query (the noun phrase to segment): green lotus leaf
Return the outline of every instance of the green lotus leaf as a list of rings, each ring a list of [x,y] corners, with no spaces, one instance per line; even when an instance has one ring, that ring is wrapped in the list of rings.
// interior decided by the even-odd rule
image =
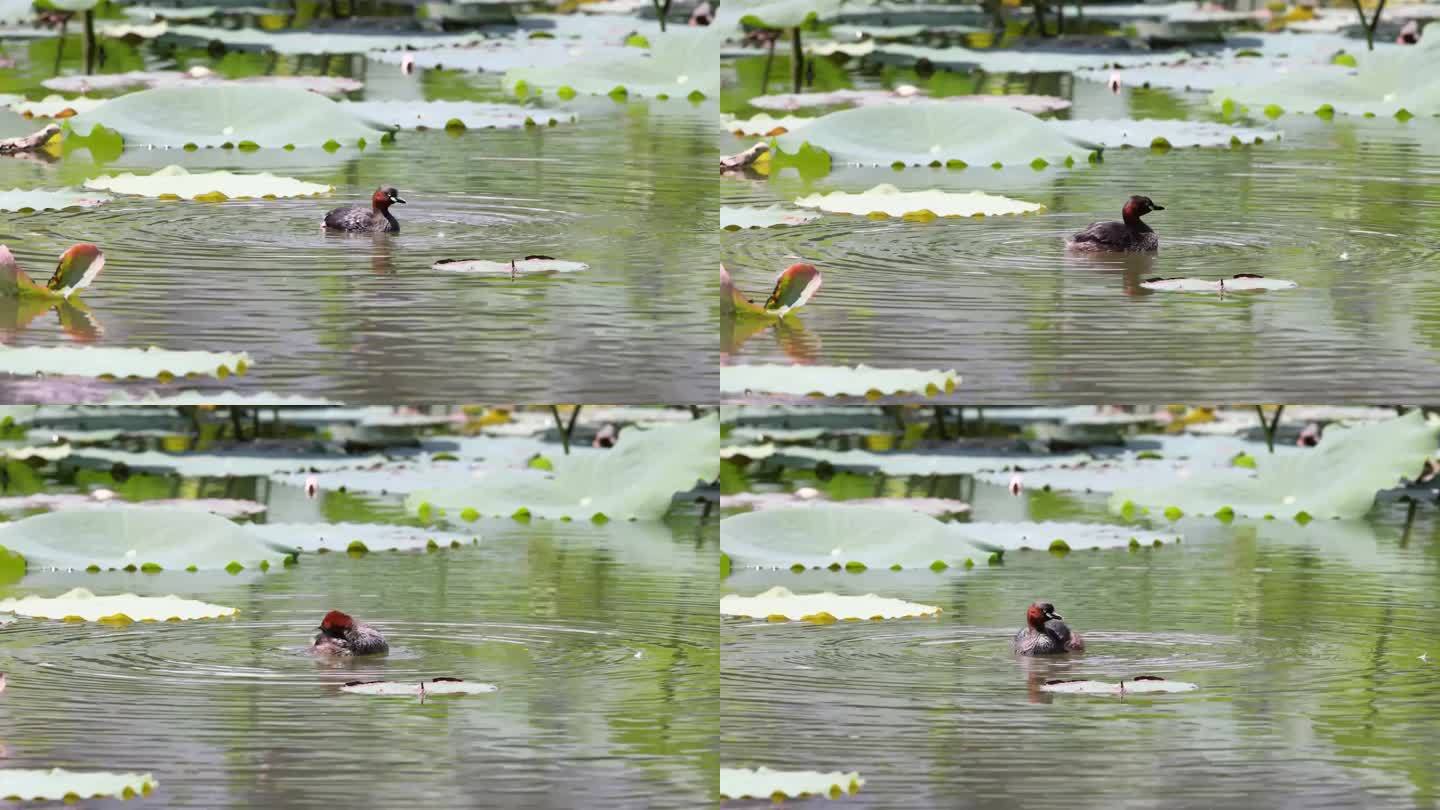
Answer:
[[[843,795],[857,793],[866,781],[856,772],[780,771],[762,767],[758,769],[720,769],[720,794],[722,798],[772,800],[776,795],[796,799],[813,795],[837,798]]]
[[[243,374],[251,362],[248,353],[218,353],[202,351],[177,351],[154,348],[142,349],[111,347],[33,347],[19,348],[0,346],[0,374],[33,375],[42,374],[93,377],[165,379],[191,375],[211,375],[223,378],[233,373]]]
[[[105,468],[121,464],[133,471],[180,475],[187,477],[237,477],[270,476],[294,472],[316,472],[374,466],[386,462],[385,456],[377,455],[342,455],[319,453],[301,453],[283,449],[276,451],[256,450],[227,453],[182,453],[176,454],[153,451],[132,452],[99,447],[86,447],[75,451],[71,458],[76,464]]]
[[[926,102],[899,106],[865,107],[830,113],[799,132],[778,136],[778,142],[784,153],[795,154],[805,143],[823,150],[836,162],[863,165],[929,165],[960,161],[969,165],[987,166],[995,164],[1027,166],[1037,159],[1052,163],[1086,160],[1096,146],[1077,143],[1034,116],[1008,107],[977,103]]]
[[[904,568],[926,568],[939,559],[952,566],[963,566],[965,560],[985,557],[986,553],[948,525],[920,513],[899,508],[827,505],[813,507],[757,511],[726,517],[721,521],[721,546],[736,568],[788,568],[797,564],[808,568],[838,566],[856,562],[870,568],[886,568],[896,564]]]
[[[100,23],[95,27],[99,36],[120,39],[130,38],[134,39],[151,40],[159,38],[169,32],[169,24],[162,21],[149,24],[142,24],[107,22]]]
[[[1092,460],[1087,454],[1066,454],[998,453],[991,451],[974,451],[963,449],[928,453],[898,452],[876,453],[860,450],[843,451],[799,446],[784,447],[776,457],[776,461],[787,466],[813,467],[822,462],[839,469],[881,473],[891,476],[934,475],[965,475],[980,474],[990,471],[1006,471],[1003,477],[1008,481],[1011,469],[1024,469],[1027,477],[1040,470],[1078,464]]]
[[[1235,139],[1248,144],[1280,139],[1281,133],[1275,130],[1237,127],[1226,124],[1200,121],[1168,120],[1128,120],[1124,119],[1094,120],[1071,119],[1048,121],[1050,126],[1072,140],[1096,143],[1106,148],[1135,147],[1154,147],[1159,143],[1172,147],[1229,147]]]
[[[0,0],[0,21],[5,23],[18,22],[32,23],[35,17],[35,12],[33,0]]]
[[[345,693],[378,696],[429,697],[433,696],[487,694],[498,691],[499,687],[493,684],[467,681],[451,678],[437,678],[428,681],[418,682],[394,682],[390,681],[350,682],[341,687],[341,691]]]
[[[1154,278],[1142,282],[1140,286],[1146,289],[1164,292],[1192,292],[1211,293],[1272,291],[1298,288],[1298,284],[1293,281],[1250,274],[1242,274],[1232,278],[1215,280],[1192,278]]]
[[[271,198],[313,196],[333,191],[332,186],[301,181],[293,178],[276,176],[267,172],[256,174],[239,174],[226,171],[191,173],[179,165],[171,165],[149,175],[125,174],[93,178],[85,182],[86,188],[154,198],[175,198],[208,201],[222,201],[228,199]]]
[[[489,40],[462,47],[435,48],[418,51],[370,51],[367,59],[399,66],[408,56],[415,69],[443,69],[502,74],[513,69],[547,67],[582,59],[591,62],[612,58],[624,59],[634,56],[637,50],[601,37],[584,37],[580,40],[560,39],[532,39],[521,41],[511,38]],[[562,100],[574,93],[559,93]],[[577,14],[569,17],[585,17]]]
[[[1235,515],[1254,517],[1274,516],[1290,518],[1303,513],[1312,518],[1360,518],[1372,508],[1376,493],[1418,475],[1426,460],[1435,454],[1440,427],[1428,424],[1419,409],[1385,422],[1351,427],[1332,427],[1326,431],[1319,445],[1309,452],[1273,457],[1258,457],[1255,477],[1237,481],[1233,475],[1200,474],[1180,484],[1117,490],[1108,501],[1112,513],[1123,514],[1144,508],[1158,514],[1173,506],[1190,515],[1213,515],[1225,508]]]
[[[354,119],[341,104],[301,89],[230,84],[226,85],[189,87],[161,87],[121,96],[87,113],[67,120],[70,133],[82,137],[93,136],[97,126],[119,133],[128,146],[145,145],[183,146],[189,144],[213,146],[251,142],[263,147],[320,146],[330,141],[353,144],[362,139],[378,141],[382,133]]]
[[[798,263],[792,265],[777,276],[776,283],[764,306],[765,311],[777,317],[783,317],[789,312],[806,305],[819,290],[822,284],[822,275],[812,264]]]
[[[751,228],[764,228],[799,225],[820,219],[820,215],[808,212],[794,210],[778,205],[766,207],[750,206],[735,207],[722,205],[720,211],[721,228],[725,230],[737,230]]]
[[[1258,110],[1272,105],[1290,113],[1308,113],[1327,105],[1329,110],[1340,114],[1413,115],[1440,115],[1440,37],[1430,36],[1414,46],[1359,54],[1355,70],[1337,66],[1329,69],[1309,68],[1284,74],[1265,82],[1229,85],[1216,88],[1209,98],[1214,106],[1221,106],[1228,102]]]
[[[833,56],[839,54],[849,57],[862,57],[873,53],[878,46],[874,41],[845,42],[832,40],[807,40],[804,44],[804,50],[806,54],[823,57]]]
[[[0,609],[25,617],[70,621],[79,620],[112,624],[126,624],[137,622],[181,621],[228,617],[238,614],[238,609],[174,596],[152,597],[129,594],[98,596],[83,588],[76,588],[55,597],[28,596],[20,599],[6,599],[0,602]]]
[[[456,516],[469,507],[482,515],[510,516],[523,508],[536,518],[591,518],[600,513],[611,519],[659,519],[669,510],[675,493],[692,489],[698,481],[711,482],[718,477],[720,437],[717,414],[701,419],[643,430],[631,428],[612,450],[587,455],[554,457],[554,474],[531,470],[497,469],[469,486],[414,492],[406,498],[406,508],[413,512],[441,510]]]
[[[1317,64],[1298,64],[1292,59],[1223,59],[1213,60],[1197,59],[1178,64],[1132,66],[1116,71],[1106,68],[1076,70],[1073,75],[1078,78],[1107,84],[1113,74],[1118,73],[1122,86],[1143,87],[1201,92],[1209,92],[1225,86],[1250,86],[1267,84],[1300,66],[1306,72],[1334,81],[1343,79],[1347,71],[1341,67]]]
[[[82,97],[67,99],[62,96],[52,94],[39,101],[30,101],[22,99],[15,100],[7,105],[14,113],[31,118],[44,118],[67,117],[61,114],[69,109],[71,115],[87,112],[105,103],[105,99]]]
[[[726,130],[736,135],[755,136],[773,136],[802,129],[819,119],[811,117],[787,116],[776,118],[762,112],[748,119],[740,119],[727,115],[722,118],[722,124]]]
[[[122,9],[129,18],[150,21],[165,19],[175,21],[208,19],[214,17],[230,15],[237,16],[261,16],[276,13],[274,8],[255,6],[235,6],[199,5],[173,8],[138,5],[127,5]]]
[[[109,195],[87,192],[76,189],[63,189],[54,191],[13,189],[8,191],[0,191],[0,211],[23,212],[93,207],[108,202],[112,199]]]
[[[40,509],[52,511],[110,509],[167,509],[199,511],[230,518],[246,517],[264,512],[267,507],[257,502],[238,499],[164,499],[135,502],[130,502],[113,499],[100,499],[88,494],[62,493],[40,493],[32,495],[17,497],[0,497],[0,511],[24,511]]]
[[[953,393],[961,379],[955,371],[926,371],[910,369],[877,369],[862,365],[854,367],[762,364],[754,365],[721,366],[721,393],[742,394],[767,394],[801,396],[865,396],[876,397],[903,394],[933,396],[943,393]]]
[[[49,0],[50,4],[59,9],[72,12],[80,12],[94,10],[97,6],[100,0]]]
[[[1022,214],[1045,210],[1043,205],[975,191],[959,193],[934,189],[923,191],[902,191],[892,185],[882,184],[862,193],[834,192],[827,194],[812,194],[795,200],[796,205],[831,212],[874,217],[878,215],[911,219],[933,219],[939,217],[977,217]]]
[[[1131,527],[1097,523],[1028,522],[971,522],[953,524],[953,530],[973,545],[986,551],[1038,550],[1055,549],[1058,543],[1065,550],[1100,549],[1116,549],[1129,547],[1133,540],[1143,540],[1146,545],[1176,543],[1183,538],[1174,532],[1146,532],[1141,536]]]
[[[58,768],[48,770],[38,769],[6,768],[0,770],[0,799],[27,801],[69,801],[93,798],[128,798],[150,794],[160,784],[149,774],[70,771]]]
[[[752,597],[729,594],[720,599],[720,615],[774,620],[778,617],[792,621],[810,621],[820,623],[843,621],[893,619],[935,616],[942,612],[940,607],[878,596],[872,593],[861,596],[843,596],[828,592],[824,593],[796,594],[785,588],[778,586]]]
[[[567,87],[576,92],[595,95],[631,94],[650,97],[664,95],[676,99],[686,99],[697,93],[706,98],[717,98],[719,89],[719,30],[711,27],[672,28],[662,37],[656,36],[649,51],[632,47],[621,53],[577,58],[547,66],[514,69],[505,73],[504,82],[507,91],[514,92],[521,86],[551,90]]]
[[[21,269],[7,246],[0,245],[0,297],[11,297],[18,296],[67,299],[80,290],[89,286],[103,269],[105,261],[103,252],[94,244],[82,243],[71,247],[62,254],[55,270],[44,286],[37,283]]]
[[[1062,53],[1050,50],[972,49],[957,46],[940,48],[898,43],[887,43],[878,48],[870,58],[886,64],[912,65],[923,58],[936,67],[954,70],[977,70],[987,73],[1042,73],[1069,72],[1086,68],[1125,67],[1183,61],[1190,56],[1185,50],[1160,53],[1126,54],[1110,50],[1087,53],[1073,52]]]
[[[722,5],[714,24],[718,27],[722,26],[731,27],[737,22],[747,26],[775,29],[787,29],[805,25],[812,22],[834,18],[851,0],[737,0],[732,0]]]
[[[294,548],[284,544],[273,544],[222,517],[191,508],[137,507],[53,512],[0,525],[0,545],[24,555],[30,569],[82,570],[92,565],[111,570],[156,563],[166,570],[179,571],[191,566],[207,570],[223,570],[233,562],[252,569],[263,562],[278,566]]]
[[[768,321],[780,316],[770,313],[762,306],[755,303],[746,297],[734,286],[733,281],[726,268],[722,265],[720,271],[721,291],[720,289],[722,317],[731,318],[748,318]]]
[[[73,448],[68,444],[60,444],[62,445],[30,447],[8,448],[0,447],[0,458],[7,458],[17,460],[26,460],[35,459],[47,462],[59,461],[70,456]]]
[[[519,260],[497,261],[476,259],[472,260],[460,260],[448,259],[434,263],[431,269],[459,273],[506,277],[532,275],[547,275],[572,273],[588,270],[590,265],[580,262],[554,259],[549,257],[529,257]]]
[[[883,497],[850,499],[839,501],[824,500],[823,494],[810,490],[806,492],[787,493],[783,492],[743,493],[722,495],[720,501],[721,508],[746,508],[754,510],[804,507],[825,504],[840,506],[861,506],[905,509],[936,517],[967,513],[970,509],[969,504],[958,500],[943,498],[891,498]]]
[[[337,552],[345,551],[357,540],[369,551],[424,551],[433,546],[448,547],[469,546],[479,541],[479,534],[438,532],[431,529],[390,524],[360,524],[356,523],[310,524],[270,523],[246,526],[246,530],[265,540],[269,544],[280,547],[291,547],[308,552],[332,551]]]
[[[575,121],[573,114],[516,105],[489,103],[450,101],[365,101],[361,102],[341,102],[342,108],[358,119],[384,129],[510,129]]]
[[[381,34],[293,31],[267,31],[254,28],[234,28],[181,24],[169,26],[169,35],[177,39],[201,43],[218,42],[235,49],[268,51],[289,55],[314,54],[362,54],[372,51],[386,51],[408,48],[418,49],[470,45],[484,40],[484,34],[479,32],[452,34],[395,31]]]
[[[1118,696],[1151,693],[1174,693],[1198,690],[1198,684],[1180,681],[1174,681],[1150,677],[1144,677],[1137,680],[1121,681],[1117,683],[1088,680],[1070,680],[1048,681],[1039,688],[1046,692],[1066,694],[1110,695]]]
[[[923,99],[927,97],[924,90],[913,88],[901,90],[843,88],[824,92],[780,93],[757,96],[748,100],[747,105],[759,109],[790,111],[801,109],[847,105],[865,106],[882,105],[918,98]],[[808,126],[819,118],[796,118]]]
[[[283,90],[300,90],[330,96],[336,96],[362,89],[364,84],[352,78],[337,76],[303,75],[299,76],[269,75],[255,76],[232,80],[222,78],[205,68],[196,68],[186,71],[134,71],[122,73],[61,76],[43,80],[41,86],[64,93],[83,93],[127,89],[136,87],[163,88],[181,87],[194,89],[207,88],[238,87],[253,90],[264,88]]]

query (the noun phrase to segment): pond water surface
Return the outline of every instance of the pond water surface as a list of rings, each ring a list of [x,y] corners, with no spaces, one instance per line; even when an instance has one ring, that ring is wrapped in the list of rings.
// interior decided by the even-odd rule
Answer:
[[[787,204],[803,194],[866,190],[884,182],[906,190],[986,191],[1047,206],[1039,215],[916,222],[833,215],[799,226],[723,233],[722,256],[738,286],[752,297],[767,294],[776,274],[801,256],[825,273],[824,288],[793,325],[723,345],[727,363],[802,362],[959,370],[966,382],[955,398],[974,403],[1129,401],[1193,397],[1340,402],[1427,397],[1440,370],[1440,282],[1439,120],[1288,115],[1256,123],[1284,131],[1280,142],[1232,149],[1107,149],[1102,163],[1073,167],[945,170],[838,167],[822,178],[726,179],[720,191],[724,206]],[[1057,74],[917,77],[912,71],[849,68],[833,81],[861,88],[912,84],[942,92],[1044,93],[1074,101],[1059,117],[1218,119],[1205,94],[1127,87],[1114,96],[1104,84]],[[1147,195],[1166,208],[1145,218],[1161,237],[1158,256],[1103,258],[1066,255],[1063,239],[1093,221],[1115,219],[1131,194]],[[1295,280],[1299,289],[1255,295],[1153,293],[1138,286],[1150,276],[1226,278],[1240,272]],[[741,118],[756,112],[742,103],[759,90],[753,56],[740,62],[742,81],[727,104]],[[722,150],[735,153],[757,139],[726,135]],[[789,90],[781,70],[770,92]]]
[[[722,622],[721,757],[726,766],[858,771],[866,784],[843,804],[854,808],[947,807],[1435,807],[1440,801],[1435,763],[1427,750],[1439,717],[1440,655],[1432,628],[1440,614],[1440,527],[1432,505],[1422,505],[1407,537],[1405,505],[1392,502],[1356,523],[1181,520],[1182,544],[1131,551],[1009,552],[1001,565],[970,569],[844,572],[736,571],[721,590],[750,595],[779,584],[798,592],[876,593],[943,607],[939,618],[823,625],[727,619]],[[900,479],[839,473],[827,483],[786,471],[784,487],[815,486],[837,498],[907,495],[966,499],[974,520],[1109,521],[1103,497],[1034,491],[1015,499],[1005,489],[958,477]],[[1048,660],[1015,658],[1009,646],[1031,600],[1050,600],[1087,642],[1087,652]],[[1130,680],[1141,674],[1198,684],[1198,691],[1119,698],[1047,693],[1038,688],[1048,679]],[[726,464],[729,487],[783,480],[772,470],[743,474]],[[794,806],[831,806],[817,798]]]

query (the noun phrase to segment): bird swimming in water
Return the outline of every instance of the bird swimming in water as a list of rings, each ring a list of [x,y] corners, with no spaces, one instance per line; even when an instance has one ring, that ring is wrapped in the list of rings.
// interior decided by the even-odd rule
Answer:
[[[393,187],[383,187],[376,190],[372,196],[370,208],[358,205],[333,209],[326,214],[324,224],[325,229],[353,232],[385,232],[398,233],[400,229],[399,223],[389,210],[393,203],[406,204],[405,200],[399,197],[399,192]]]
[[[1085,650],[1085,645],[1079,634],[1072,632],[1055,611],[1053,604],[1046,602],[1036,602],[1029,606],[1026,613],[1027,626],[1019,631],[1014,638],[1013,651],[1020,655],[1050,655]]]
[[[1155,204],[1150,198],[1136,195],[1129,198],[1122,210],[1123,221],[1110,221],[1093,223],[1085,229],[1073,235],[1067,242],[1067,248],[1077,251],[1136,252],[1157,252],[1159,245],[1158,237],[1152,229],[1141,220],[1142,216],[1153,211],[1165,210],[1163,206]]]
[[[331,610],[323,618],[311,649],[316,654],[344,656],[388,653],[388,644],[380,633],[370,626],[356,622],[349,615],[337,610]]]

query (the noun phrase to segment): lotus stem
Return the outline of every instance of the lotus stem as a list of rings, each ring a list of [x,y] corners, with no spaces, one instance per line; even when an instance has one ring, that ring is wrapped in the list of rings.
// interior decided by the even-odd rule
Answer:
[[[1284,404],[1277,406],[1273,419],[1268,422],[1262,405],[1257,404],[1255,407],[1265,434],[1268,451],[1272,454],[1274,453],[1274,445],[1275,435],[1284,410]]]
[[[84,62],[86,75],[94,74],[94,68],[97,45],[95,34],[93,10],[85,10],[83,18],[84,44],[85,53]]]
[[[791,29],[792,57],[792,93],[801,93],[804,74],[804,56],[799,26]]]
[[[583,405],[576,404],[574,407],[567,425],[562,419],[557,405],[550,406],[557,429],[561,436],[563,451],[565,455],[569,455],[570,449],[571,437]]]
[[[767,55],[762,76],[760,94],[764,96],[767,92],[771,68],[774,59],[775,47],[775,38],[771,38],[768,45]]]

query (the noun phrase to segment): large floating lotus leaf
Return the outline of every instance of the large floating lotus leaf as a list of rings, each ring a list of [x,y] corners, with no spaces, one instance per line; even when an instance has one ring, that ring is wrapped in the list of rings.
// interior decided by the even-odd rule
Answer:
[[[409,682],[376,681],[366,682],[350,682],[341,687],[341,691],[354,694],[378,696],[399,696],[410,697],[476,694],[483,694],[497,692],[499,687],[493,684],[467,681],[451,678],[437,678],[429,681]]]
[[[279,524],[248,525],[247,530],[275,545],[296,548],[306,552],[335,551],[417,551],[443,547],[454,548],[479,542],[479,533],[465,534],[435,531],[430,529],[389,524],[365,524],[349,523],[327,524]]]
[[[1198,690],[1197,684],[1180,681],[1173,681],[1151,677],[1143,677],[1137,680],[1122,681],[1118,683],[1084,680],[1049,681],[1041,687],[1041,691],[1066,694],[1117,695],[1155,693],[1172,693]]]
[[[161,87],[121,96],[96,109],[68,120],[72,133],[88,136],[96,125],[118,132],[128,145],[209,146],[252,143],[262,147],[320,146],[332,141],[351,145],[363,139],[378,141],[382,133],[358,121],[340,105],[314,93],[298,89],[233,84],[195,87]]]
[[[346,77],[309,75],[301,76],[255,76],[232,80],[222,78],[204,69],[193,69],[187,72],[175,71],[140,71],[112,74],[62,76],[44,80],[41,84],[46,88],[66,93],[80,93],[115,90],[137,87],[161,88],[166,87],[216,87],[235,86],[253,89],[264,87],[285,90],[303,90],[330,96],[335,96],[363,89],[363,83]]]
[[[366,101],[362,102],[342,102],[342,107],[358,119],[383,128],[426,129],[499,129],[522,128],[528,125],[550,124],[573,120],[574,116],[550,110],[504,104],[449,101]]]
[[[459,34],[439,34],[416,32],[395,32],[382,34],[332,33],[316,33],[301,31],[272,32],[251,28],[228,29],[211,26],[187,25],[170,26],[169,34],[174,37],[205,42],[217,41],[231,47],[250,50],[265,50],[287,55],[304,54],[359,54],[374,50],[389,50],[405,48],[421,49],[471,44],[484,39],[484,35],[478,32]]]
[[[1167,292],[1194,292],[1211,293],[1272,291],[1298,288],[1298,284],[1293,281],[1250,274],[1244,274],[1228,279],[1215,280],[1191,278],[1157,278],[1144,281],[1140,285],[1146,289]]]
[[[968,70],[978,70],[988,73],[1039,73],[1068,72],[1084,68],[1121,67],[1182,61],[1190,55],[1183,51],[1130,54],[1105,51],[1087,53],[1028,50],[983,49],[977,50],[960,47],[937,48],[899,43],[883,44],[871,57],[892,64],[912,64],[924,58],[937,67]]]
[[[1023,487],[1030,489],[1046,488],[1065,491],[1107,493],[1122,489],[1151,487],[1161,484],[1181,485],[1198,475],[1206,475],[1238,482],[1250,478],[1251,469],[1233,465],[1222,467],[1214,464],[1164,459],[1141,459],[1132,454],[1126,458],[1087,462],[1073,467],[1029,468],[1023,474]],[[976,479],[998,486],[1007,486],[1012,472],[977,472]]]
[[[257,6],[232,6],[200,5],[177,8],[134,5],[128,5],[123,8],[124,13],[129,17],[142,20],[150,20],[165,19],[177,21],[182,20],[197,20],[226,15],[249,16],[260,16],[276,13],[275,9]]]
[[[940,498],[868,498],[830,501],[814,490],[805,490],[792,493],[773,492],[761,493],[743,493],[721,496],[720,502],[721,508],[749,508],[753,510],[804,507],[825,504],[840,506],[859,506],[909,509],[920,513],[937,517],[968,512],[970,508],[969,504],[959,500]]]
[[[1419,45],[1385,52],[1363,53],[1357,56],[1357,68],[1339,77],[1327,70],[1298,70],[1269,82],[1218,87],[1210,96],[1211,103],[1220,106],[1231,103],[1250,108],[1255,115],[1264,110],[1268,116],[1276,109],[1291,113],[1311,113],[1322,109],[1347,114],[1397,115],[1403,110],[1411,115],[1440,115],[1440,36],[1423,37]]]
[[[170,595],[162,597],[145,597],[129,594],[98,596],[83,588],[76,588],[56,597],[27,596],[21,599],[7,599],[0,602],[0,610],[9,611],[22,616],[70,621],[79,620],[92,622],[119,623],[158,621],[180,621],[234,616],[238,609]]]
[[[672,28],[663,35],[652,38],[651,49],[632,48],[633,52],[578,58],[566,64],[514,69],[505,73],[504,82],[507,89],[515,91],[522,82],[526,87],[555,91],[568,87],[572,92],[600,95],[623,93],[651,97],[689,98],[694,94],[715,99],[719,90],[719,30],[708,27],[692,28]]]
[[[922,394],[929,396],[953,392],[961,379],[955,371],[926,371],[910,369],[876,369],[861,365],[855,367],[782,365],[752,365],[722,366],[721,371],[721,391],[727,393],[834,396],[885,396],[899,394]]]
[[[7,22],[31,22],[35,16],[33,0],[0,0],[0,23]]]
[[[759,109],[780,110],[791,110],[842,105],[879,105],[915,97],[924,97],[923,91],[911,88],[903,92],[878,89],[861,90],[843,89],[824,92],[790,93],[771,94],[754,97],[748,101],[748,105]],[[818,119],[797,119],[812,122]]]
[[[57,461],[71,456],[72,448],[68,443],[59,445],[34,447],[19,447],[11,448],[0,446],[0,458],[6,458],[18,460],[36,459],[48,462]]]
[[[191,173],[179,165],[172,165],[148,175],[125,174],[95,178],[85,181],[86,188],[164,199],[174,198],[213,201],[230,199],[267,198],[314,196],[334,190],[332,186],[301,181],[293,178],[276,176],[267,172],[256,174],[239,174],[226,171]]]
[[[100,205],[111,200],[110,195],[76,190],[63,189],[57,191],[12,189],[8,191],[0,191],[0,211],[22,212],[91,207]]]
[[[82,97],[67,99],[58,95],[50,95],[40,101],[17,100],[7,105],[12,111],[25,117],[42,118],[64,117],[89,111],[105,103],[105,99]]]
[[[1340,65],[1322,64],[1298,64],[1289,60],[1242,58],[1238,59],[1194,60],[1180,64],[1131,67],[1117,71],[1107,69],[1080,70],[1073,73],[1077,78],[1105,83],[1118,71],[1122,86],[1195,91],[1211,91],[1224,86],[1247,86],[1271,83],[1279,76],[1299,71],[1326,78],[1330,81],[1342,80],[1352,69]]]
[[[491,73],[500,73],[519,68],[536,68],[568,63],[583,59],[590,61],[613,58],[627,58],[633,56],[637,49],[596,39],[582,41],[541,39],[517,41],[513,39],[496,39],[461,48],[442,48],[419,51],[372,51],[366,58],[398,66],[408,56],[416,69],[438,68]]]
[[[752,597],[733,595],[722,596],[720,603],[720,615],[776,620],[805,621],[824,623],[836,621],[875,620],[937,616],[941,611],[941,607],[882,597],[872,593],[861,596],[843,596],[832,593],[796,594],[783,587],[778,586]]]
[[[721,525],[721,546],[735,567],[786,568],[796,565],[811,567],[885,568],[896,565],[906,568],[930,567],[938,561],[952,567],[988,557],[988,553],[974,545],[948,525],[917,512],[899,508],[819,505],[813,507],[756,511],[723,518]]]
[[[69,771],[58,768],[48,770],[38,769],[0,768],[0,799],[27,801],[69,801],[93,798],[130,798],[150,794],[159,783],[149,774]]]
[[[284,473],[335,470],[372,466],[384,463],[386,459],[380,455],[357,456],[285,452],[267,454],[259,451],[251,453],[189,453],[175,454],[152,451],[131,452],[98,447],[76,450],[73,457],[78,463],[107,467],[121,463],[133,471],[172,473],[188,477],[235,477],[268,476]]]
[[[969,165],[1038,165],[1086,160],[1094,147],[1083,146],[1067,138],[1036,117],[1007,107],[984,104],[928,102],[902,106],[866,107],[830,113],[798,133],[779,136],[779,144],[786,153],[796,154],[806,142],[827,152],[833,161],[863,165],[890,165],[898,162],[908,165],[950,164],[954,160]]]
[[[77,570],[95,566],[106,569],[140,568],[157,565],[165,570],[180,571],[191,567],[219,571],[236,564],[246,568],[281,564],[294,547],[270,543],[225,518],[193,509],[161,508],[116,508],[100,510],[62,511],[38,515],[0,525],[0,545],[24,556],[30,568]]]
[[[977,452],[965,450],[928,453],[898,452],[876,453],[860,450],[843,451],[797,446],[784,448],[776,458],[783,465],[812,467],[823,461],[839,469],[873,471],[893,476],[934,475],[968,475],[989,471],[1030,470],[1076,464],[1092,460],[1089,455],[1081,454],[1056,455],[1048,454]]]
[[[762,112],[749,119],[737,119],[732,116],[726,116],[723,122],[725,129],[737,135],[756,136],[772,136],[802,129],[818,119],[809,117],[787,116],[776,118]]]
[[[1044,210],[1045,206],[976,191],[961,193],[943,191],[935,189],[923,191],[902,191],[892,185],[882,184],[862,193],[834,192],[827,194],[812,194],[795,200],[795,204],[804,207],[817,208],[829,212],[873,217],[884,216],[914,219],[932,219],[938,217],[973,217],[1024,214]]]
[[[814,795],[827,796],[834,798],[858,792],[865,782],[857,772],[778,771],[762,767],[756,770],[720,768],[720,794],[723,798],[772,800],[777,795],[789,798],[798,798]]]
[[[1359,518],[1371,509],[1377,492],[1394,486],[1404,478],[1414,478],[1436,451],[1438,428],[1427,423],[1419,409],[1389,421],[1347,428],[1335,426],[1325,432],[1319,445],[1308,453],[1258,459],[1255,478],[1237,482],[1231,477],[1205,475],[1178,485],[1119,490],[1110,497],[1111,512],[1129,515],[1139,510],[1169,514],[1226,515],[1289,518],[1303,514],[1311,518]]]
[[[746,206],[735,207],[722,205],[720,212],[721,228],[727,230],[736,230],[750,228],[765,228],[798,225],[820,219],[820,215],[786,208],[778,205],[768,207]]]
[[[586,263],[543,257],[528,257],[524,259],[497,261],[479,259],[465,260],[448,259],[434,263],[431,269],[470,274],[510,277],[529,275],[548,275],[578,272],[590,269]]]
[[[1282,133],[1272,130],[1234,127],[1230,125],[1199,121],[1167,120],[1073,120],[1053,120],[1048,123],[1067,137],[1079,141],[1098,143],[1106,148],[1133,147],[1157,147],[1230,146],[1234,144],[1250,144],[1279,139]]]
[[[954,530],[975,546],[988,551],[1030,550],[1068,551],[1072,550],[1125,548],[1136,544],[1151,545],[1179,542],[1182,538],[1174,532],[1142,532],[1131,527],[1097,523],[1019,522],[981,523],[981,522],[954,524]]]
[[[54,494],[41,493],[22,497],[0,497],[0,511],[15,511],[41,509],[53,511],[111,509],[173,509],[199,511],[227,517],[245,517],[264,512],[266,507],[258,502],[236,499],[170,499],[136,502],[130,502],[111,499],[98,499],[90,495],[68,493]]]
[[[17,348],[0,346],[0,374],[34,375],[38,374],[98,377],[163,379],[192,375],[211,375],[223,378],[233,373],[243,374],[251,362],[248,353],[220,353],[201,351],[178,351],[155,348],[142,349],[111,347],[35,347]]]
[[[718,414],[706,418],[644,430],[628,429],[613,450],[578,456],[552,457],[553,475],[546,475],[537,470],[497,470],[470,486],[415,492],[406,498],[407,509],[423,514],[432,509],[444,510],[451,518],[462,517],[469,509],[478,514],[508,516],[524,510],[539,518],[591,518],[599,514],[612,519],[658,519],[668,511],[675,493],[693,488],[698,481],[711,482],[718,477],[720,438]]]

